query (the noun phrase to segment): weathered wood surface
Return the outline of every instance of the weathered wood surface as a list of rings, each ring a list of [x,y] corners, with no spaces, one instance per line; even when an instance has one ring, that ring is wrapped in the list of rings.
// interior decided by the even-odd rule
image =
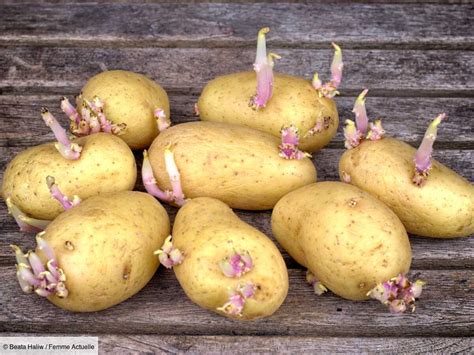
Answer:
[[[91,46],[98,43],[102,46],[159,46],[164,47],[187,46],[204,47],[222,46],[232,47],[253,45],[259,27],[269,26],[273,29],[269,39],[273,46],[323,48],[329,45],[331,41],[341,42],[349,48],[400,48],[468,48],[474,44],[473,36],[469,36],[472,24],[468,20],[474,16],[473,7],[465,6],[413,4],[409,6],[398,4],[375,5],[371,4],[321,4],[294,4],[289,11],[288,4],[172,4],[136,5],[118,4],[80,5],[76,4],[60,5],[9,5],[2,8],[5,20],[0,25],[0,44],[13,45],[55,45],[59,44]]]
[[[472,339],[466,338],[441,338],[437,337],[421,338],[417,337],[401,338],[364,338],[342,337],[338,338],[330,337],[298,337],[243,336],[239,337],[231,336],[186,336],[182,337],[168,336],[141,335],[137,336],[106,335],[99,337],[99,345],[102,351],[111,353],[122,352],[131,353],[129,352],[188,353],[230,353],[235,354],[268,353],[270,349],[286,354],[316,353],[320,354],[331,353],[342,353],[353,354],[355,350],[365,353],[401,354],[405,353],[416,354],[451,353],[462,354],[472,354],[474,345]]]
[[[252,68],[257,30],[263,26],[271,26],[268,48],[284,57],[276,65],[277,71],[310,78],[315,70],[327,80],[332,53],[329,42],[336,41],[343,46],[345,69],[341,97],[337,98],[341,121],[353,117],[351,110],[355,96],[366,86],[370,89],[367,105],[369,117],[384,119],[384,126],[390,134],[414,145],[418,144],[430,119],[440,112],[446,112],[449,117],[440,130],[434,156],[473,182],[474,178],[474,98],[474,34],[472,30],[474,7],[470,4],[452,6],[435,4],[359,4],[355,3],[281,4],[164,4],[60,4],[68,1],[58,0],[56,4],[0,5],[0,180],[7,162],[18,152],[30,146],[52,140],[52,135],[39,117],[40,106],[48,106],[64,124],[68,121],[59,111],[59,97],[76,95],[89,77],[106,69],[125,69],[144,73],[162,84],[170,95],[172,119],[176,124],[194,120],[193,107],[203,86],[215,76]],[[230,321],[201,309],[187,300],[171,271],[161,270],[144,289],[130,300],[103,312],[91,314],[69,314],[39,298],[22,294],[14,278],[14,259],[7,245],[14,242],[27,249],[34,246],[33,237],[21,234],[2,203],[0,209],[0,332],[94,333],[100,335],[101,352],[125,353],[146,352],[270,352],[347,352],[421,353],[448,352],[473,353],[474,279],[474,239],[440,240],[412,237],[413,275],[429,281],[415,313],[393,316],[375,302],[350,302],[329,294],[317,298],[304,281],[304,270],[282,251],[290,273],[290,293],[282,308],[270,319],[243,323]],[[314,156],[320,180],[337,180],[337,162],[343,151],[341,130],[328,147]],[[242,219],[271,236],[270,212],[236,211]],[[173,221],[177,209],[166,207]],[[136,156],[140,166],[141,154],[137,151]],[[136,189],[144,190],[139,181]]]
[[[150,283],[140,292],[126,302],[104,311],[88,314],[72,314],[59,309],[40,297],[22,294],[17,284],[13,267],[0,267],[0,279],[4,296],[0,298],[0,331],[37,332],[64,332],[65,328],[70,333],[107,333],[181,335],[253,335],[336,336],[374,336],[378,335],[415,336],[468,336],[474,333],[472,318],[474,307],[472,292],[474,280],[472,272],[468,270],[413,270],[412,275],[429,281],[418,304],[416,313],[407,313],[395,316],[389,314],[385,308],[374,301],[360,302],[347,301],[328,293],[320,297],[316,296],[304,280],[305,270],[289,269],[290,291],[282,307],[270,318],[249,322],[237,322],[229,320],[200,308],[187,299],[172,272],[161,268]]]
[[[472,339],[459,337],[403,337],[391,338],[387,337],[375,338],[297,336],[238,336],[211,336],[127,335],[108,335],[98,334],[100,353],[127,354],[150,353],[158,353],[175,354],[179,353],[196,354],[206,353],[217,354],[227,353],[240,354],[268,353],[269,349],[278,350],[278,354],[325,353],[354,353],[354,349],[364,353],[402,354],[406,353],[417,354],[449,353],[464,354],[472,353],[474,344]],[[32,336],[27,333],[5,333],[4,336]],[[81,334],[86,337],[91,334]],[[64,333],[56,336],[68,335]]]
[[[436,148],[474,148],[474,127],[472,123],[474,112],[474,101],[469,98],[440,98],[374,97],[369,95],[366,103],[369,116],[374,119],[381,118],[385,129],[390,135],[415,145],[420,142],[429,123],[438,113],[445,112],[449,118],[440,127],[436,143]],[[47,107],[65,127],[70,123],[59,107],[60,95],[5,95],[0,97],[0,146],[28,147],[51,140],[52,136],[50,129],[46,126],[40,116],[41,107]],[[198,120],[194,113],[194,104],[199,97],[195,95],[180,95],[174,94],[170,96],[171,118],[174,123],[180,123]],[[353,119],[354,115],[351,111],[354,104],[355,97],[336,97],[340,119],[340,126],[336,136],[328,146],[343,148],[343,139],[342,128],[344,120],[348,118]],[[71,102],[74,95],[70,95]]]
[[[56,93],[76,95],[88,78],[106,69],[125,69],[146,74],[160,83],[171,93],[191,93],[198,94],[203,86],[216,76],[238,71],[252,70],[252,64],[255,58],[255,48],[215,48],[211,49],[195,48],[78,48],[44,47],[0,47],[0,92],[6,93],[35,94]],[[435,96],[468,97],[474,95],[474,83],[472,79],[474,60],[471,51],[433,50],[424,51],[416,50],[344,50],[344,77],[340,91],[345,95],[356,95],[364,88],[369,88],[373,95],[414,97],[425,96]],[[283,57],[274,65],[278,72],[302,76],[311,79],[316,69],[323,80],[329,79],[329,69],[333,54],[332,49],[279,49],[268,46]]]

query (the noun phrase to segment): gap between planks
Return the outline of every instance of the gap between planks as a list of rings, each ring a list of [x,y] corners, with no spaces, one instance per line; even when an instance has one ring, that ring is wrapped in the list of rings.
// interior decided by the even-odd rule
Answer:
[[[60,46],[66,48],[139,48],[168,48],[191,49],[201,48],[214,49],[239,48],[244,49],[251,49],[255,48],[255,41],[229,40],[221,40],[217,43],[211,40],[201,40],[197,43],[184,40],[138,40],[134,39],[126,40],[122,39],[98,40],[93,39],[85,40],[83,36],[75,38],[74,37],[40,38],[37,36],[27,36],[25,35],[20,37],[16,36],[6,36],[0,37],[0,46],[5,47],[56,47]],[[432,43],[428,42],[406,43],[390,43],[373,41],[368,43],[348,43],[344,45],[344,49],[359,50],[378,50],[382,51],[403,50],[418,50],[423,51],[428,50],[467,51],[474,51],[474,41],[467,41],[447,43]],[[268,41],[267,46],[271,47],[274,52],[281,50],[294,49],[311,49],[324,50],[331,46],[331,41],[316,43],[307,43],[303,42],[295,43],[288,43],[277,41]]]

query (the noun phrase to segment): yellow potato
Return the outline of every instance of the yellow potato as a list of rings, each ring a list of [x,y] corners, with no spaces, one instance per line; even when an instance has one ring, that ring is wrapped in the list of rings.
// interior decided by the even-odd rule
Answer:
[[[249,98],[255,94],[257,82],[255,72],[243,72],[218,77],[207,84],[198,101],[199,118],[204,121],[224,122],[243,125],[266,132],[278,137],[283,126],[288,126],[292,124],[299,129],[300,137],[299,147],[304,151],[313,152],[318,150],[330,142],[336,133],[339,122],[337,109],[334,100],[319,96],[317,91],[313,87],[310,81],[297,77],[275,73],[274,77],[273,94],[266,107],[257,111],[249,107]],[[321,125],[321,131],[313,134],[308,133],[319,121]]]
[[[59,267],[63,270],[66,277],[65,285],[69,292],[67,298],[60,298],[55,295],[47,297],[51,302],[64,309],[76,312],[89,312],[102,310],[113,306],[133,296],[147,284],[158,268],[159,262],[154,253],[163,243],[170,231],[169,218],[164,208],[150,195],[140,192],[125,191],[117,193],[91,197],[77,206],[59,215],[46,229],[43,238],[54,251]],[[45,263],[46,258],[42,251],[37,249],[38,254]]]
[[[342,156],[339,163],[339,173],[350,179],[350,183],[374,195],[390,207],[398,216],[405,226],[408,232],[422,236],[440,238],[460,237],[467,236],[474,233],[474,186],[450,169],[435,160],[428,176],[426,184],[421,187],[413,184],[415,148],[405,143],[392,138],[387,137],[377,141],[363,141],[358,147],[346,151]]]
[[[11,198],[12,203],[29,216],[38,219],[52,220],[63,211],[61,204],[56,200],[52,198],[46,182],[47,176],[52,176],[63,193],[67,196],[77,195],[83,199],[102,193],[129,190],[133,189],[136,179],[136,164],[132,151],[121,139],[111,134],[99,133],[74,140],[82,147],[81,157],[77,160],[70,160],[63,158],[52,142],[27,149],[21,152],[8,164],[3,178],[2,191],[3,198]]]
[[[144,75],[132,72],[120,70],[104,71],[91,78],[82,89],[82,96],[90,101],[96,96],[100,98],[104,103],[104,113],[106,118],[117,124],[124,123],[127,125],[125,133],[119,136],[133,149],[142,149],[147,148],[159,133],[156,120],[154,116],[154,110],[159,107],[164,111],[167,118],[170,118],[169,102],[167,94],[161,86]]]
[[[201,122],[191,122],[172,127],[161,133],[155,140],[150,148],[149,157],[158,185],[162,190],[171,188],[170,180],[165,168],[164,151],[170,145],[179,171],[185,196],[189,198],[202,197],[211,197],[219,199],[233,208],[256,210],[270,209],[285,194],[297,188],[316,181],[316,170],[310,159],[288,160],[279,157],[278,139],[266,133],[241,126],[221,123]]]
[[[290,193],[281,199],[274,208],[272,216],[272,228],[274,236],[293,258],[310,270],[322,284],[339,296],[352,300],[363,300],[368,298],[367,293],[379,283],[408,271],[411,263],[411,248],[406,231],[397,216],[384,204],[369,194],[353,186],[339,182],[320,182],[303,187]]]
[[[275,312],[283,302],[287,294],[288,288],[288,273],[282,256],[270,239],[253,227],[240,220],[227,205],[215,199],[209,198],[195,198],[183,206],[177,214],[173,229],[173,245],[184,253],[184,261],[179,265],[173,267],[178,280],[189,298],[200,306],[231,318],[238,319],[255,319],[269,316]],[[229,277],[224,274],[220,266],[220,262],[224,261],[236,253],[241,254],[248,253],[251,259],[252,267],[240,276]],[[229,296],[231,292],[248,283],[255,286],[254,294],[246,299],[240,314],[230,314],[219,309],[229,301]]]

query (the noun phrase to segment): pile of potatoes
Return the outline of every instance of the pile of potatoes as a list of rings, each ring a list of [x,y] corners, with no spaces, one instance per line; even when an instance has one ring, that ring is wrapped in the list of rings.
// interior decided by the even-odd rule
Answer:
[[[103,310],[124,301],[138,292],[149,282],[160,264],[173,270],[186,295],[199,306],[230,318],[246,320],[271,316],[283,304],[288,292],[288,272],[280,251],[268,236],[239,219],[232,209],[273,210],[271,217],[272,232],[279,244],[300,264],[308,269],[307,280],[318,294],[328,291],[349,300],[377,299],[397,313],[414,307],[415,299],[420,296],[423,282],[407,280],[412,257],[408,233],[435,238],[464,237],[474,233],[474,186],[459,175],[430,158],[437,126],[445,116],[433,121],[419,150],[393,138],[385,137],[380,121],[369,124],[365,109],[365,90],[353,106],[357,122],[347,121],[344,131],[347,150],[339,161],[340,181],[317,182],[317,171],[310,154],[324,147],[334,136],[340,123],[334,98],[342,77],[342,51],[336,44],[330,82],[322,84],[316,73],[312,81],[273,72],[275,54],[265,52],[266,27],[259,32],[254,72],[236,73],[216,78],[206,85],[195,107],[199,121],[170,126],[170,107],[167,94],[159,84],[140,74],[120,70],[106,71],[95,76],[86,83],[74,106],[64,97],[60,105],[70,120],[70,135],[45,108],[42,113],[43,120],[52,129],[57,141],[30,148],[18,154],[8,165],[4,174],[1,191],[9,210],[22,231],[37,233],[37,248],[24,253],[18,246],[12,246],[17,259],[17,278],[23,291],[44,297],[57,306],[73,312],[89,312]],[[141,176],[146,193],[136,191],[137,165],[133,150],[143,153]],[[155,198],[179,208],[171,231],[168,213]]]

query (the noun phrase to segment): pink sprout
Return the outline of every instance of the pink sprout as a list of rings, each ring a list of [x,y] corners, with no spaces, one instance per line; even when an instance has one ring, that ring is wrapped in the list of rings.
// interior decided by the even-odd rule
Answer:
[[[76,98],[76,103],[82,105],[81,114],[79,114],[75,108],[71,105],[67,98],[63,97],[61,101],[61,108],[71,120],[70,127],[72,133],[77,136],[85,136],[91,134],[100,132],[111,133],[117,135],[125,134],[126,127],[125,123],[116,124],[107,119],[104,113],[104,109],[105,103],[96,96],[90,101],[83,97],[82,93]]]
[[[349,175],[346,171],[342,171],[341,175],[342,181],[346,183],[350,183],[351,182],[351,178],[350,173]]]
[[[431,160],[433,148],[433,144],[436,139],[437,135],[437,128],[440,123],[446,118],[446,114],[442,113],[435,118],[429,126],[419,147],[415,154],[414,160],[415,164],[415,173],[413,181],[416,185],[421,186],[425,184],[431,168],[432,164]]]
[[[373,141],[382,139],[384,137],[385,131],[382,126],[381,120],[376,120],[375,123],[369,123],[368,117],[366,112],[365,103],[365,98],[368,92],[367,88],[360,93],[355,102],[353,110],[355,114],[355,122],[350,120],[346,120],[344,129],[345,147],[348,149],[354,148],[360,144],[362,140],[369,139]],[[369,126],[370,130],[367,132]]]
[[[154,115],[156,119],[157,123],[158,130],[161,132],[168,128],[170,125],[170,121],[167,119],[166,114],[163,109],[159,108],[156,108],[154,112]]]
[[[299,143],[299,139],[298,130],[294,125],[290,125],[290,126],[282,128],[281,133],[281,143],[279,146],[279,156],[285,159],[294,159],[298,160],[302,159],[306,157],[311,157],[311,154],[301,151],[298,147]]]
[[[367,135],[367,139],[374,141],[379,140],[383,138],[385,134],[385,131],[383,127],[382,128],[381,120],[375,120],[375,123],[370,123],[370,129]]]
[[[342,50],[336,43],[331,43],[335,50],[334,57],[331,66],[331,80],[323,85],[317,72],[314,74],[312,82],[313,87],[318,91],[319,97],[333,98],[335,96],[339,94],[338,88],[341,82],[342,78],[343,65],[342,56]]]
[[[194,112],[197,117],[198,115],[199,117],[200,113],[199,107],[197,103],[195,103],[194,106]]]
[[[306,281],[313,287],[315,294],[320,295],[321,295],[329,290],[318,280],[314,274],[313,274],[308,270],[307,269],[306,276]]]
[[[219,266],[224,275],[231,278],[240,277],[251,270],[253,267],[253,262],[251,257],[249,253],[245,252],[240,254],[235,251],[232,255],[219,262]]]
[[[65,210],[67,210],[77,205],[81,202],[81,199],[76,195],[73,196],[72,200],[70,199],[61,192],[55,181],[54,177],[50,176],[49,175],[46,179],[48,187],[52,196],[53,197],[62,205]]]
[[[245,284],[239,284],[235,290],[231,291],[229,297],[229,301],[225,303],[222,307],[218,307],[217,310],[225,313],[230,315],[237,316],[241,317],[247,299],[252,298],[256,292],[257,288],[252,282],[248,282]]]
[[[10,245],[15,253],[17,263],[16,267],[17,271],[16,275],[22,289],[26,293],[35,293],[40,296],[45,297],[53,295],[63,298],[68,297],[68,291],[65,284],[66,277],[62,269],[59,267],[53,250],[46,241],[42,237],[44,232],[37,235],[38,248],[48,260],[46,266],[39,256],[31,250],[24,254],[19,247],[15,245]]]
[[[63,157],[69,160],[75,160],[79,159],[82,148],[76,143],[72,143],[69,139],[66,132],[60,125],[53,115],[45,108],[42,108],[41,114],[43,119],[47,126],[49,126],[53,132],[58,142],[55,145],[56,148]]]
[[[407,308],[411,308],[413,313],[415,310],[415,300],[421,295],[422,287],[426,284],[424,281],[418,280],[414,282],[410,282],[406,276],[400,273],[398,276],[384,282],[378,284],[366,294],[372,298],[379,301],[383,304],[387,306],[392,313],[403,313]]]
[[[143,153],[144,157],[142,167],[142,179],[146,190],[150,194],[165,202],[174,203],[179,206],[184,205],[186,201],[181,183],[180,174],[174,159],[173,153],[169,147],[166,147],[164,154],[165,160],[165,165],[172,187],[172,191],[163,191],[157,186],[157,182],[154,176],[153,170],[146,150]]]
[[[256,110],[266,107],[267,102],[271,99],[273,92],[273,83],[274,79],[273,72],[273,68],[274,64],[273,59],[278,59],[281,57],[273,53],[266,54],[266,40],[265,35],[270,31],[268,27],[260,29],[258,34],[256,60],[253,66],[257,76],[257,85],[256,94],[250,99],[249,106]]]
[[[165,162],[165,167],[167,171],[172,187],[172,194],[174,202],[179,206],[184,205],[185,201],[185,196],[182,187],[180,175],[178,168],[174,159],[174,155],[169,145],[165,150],[164,154]]]
[[[142,167],[142,179],[144,186],[148,193],[164,201],[171,202],[172,200],[172,195],[170,191],[162,191],[157,185],[157,183],[153,173],[152,167],[148,157],[148,154],[146,150],[144,150],[143,155],[144,157]]]
[[[365,106],[365,99],[367,92],[368,94],[368,89],[365,89],[360,93],[355,102],[352,112],[355,113],[355,118],[356,126],[359,132],[364,136],[367,134],[368,124],[368,119]]]
[[[357,147],[360,143],[362,139],[362,135],[360,131],[358,131],[356,127],[354,122],[350,120],[346,120],[345,123],[344,129],[345,145],[346,149],[351,149]]]
[[[43,231],[51,221],[49,220],[42,220],[36,219],[29,217],[25,214],[12,202],[10,197],[6,198],[6,202],[9,214],[11,214],[20,228],[20,231],[27,233],[37,233]]]
[[[69,118],[69,119],[77,125],[79,125],[80,121],[81,121],[81,117],[75,108],[66,97],[63,97],[60,102],[60,106],[62,110]]]
[[[166,239],[162,247],[158,250],[153,253],[158,256],[159,260],[162,265],[169,269],[176,265],[182,264],[184,257],[181,251],[173,246],[172,239],[171,235],[166,238]]]

